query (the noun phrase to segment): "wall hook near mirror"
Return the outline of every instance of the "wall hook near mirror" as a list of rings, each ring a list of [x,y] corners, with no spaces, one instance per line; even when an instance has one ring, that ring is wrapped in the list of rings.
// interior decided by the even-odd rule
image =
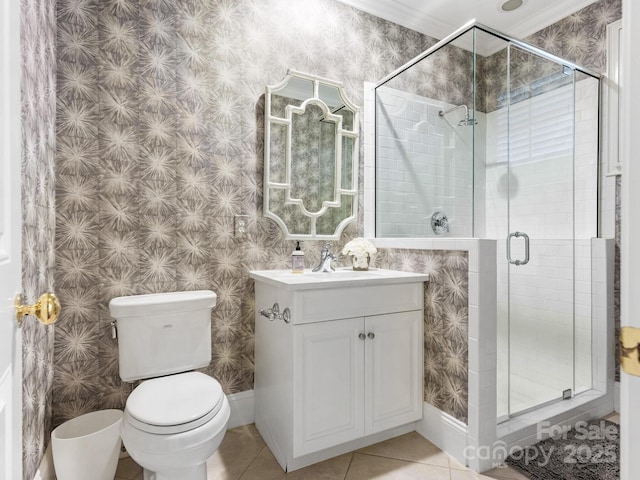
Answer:
[[[345,95],[342,82],[326,79],[315,75],[289,70],[283,81],[275,85],[266,87],[265,102],[264,190],[264,216],[273,219],[283,231],[286,239],[317,239],[321,240],[338,239],[343,229],[357,217],[359,133],[359,110]]]

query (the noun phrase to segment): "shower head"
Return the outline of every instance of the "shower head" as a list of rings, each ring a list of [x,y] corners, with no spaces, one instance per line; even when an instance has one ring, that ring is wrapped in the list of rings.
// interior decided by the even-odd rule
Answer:
[[[465,115],[464,119],[460,120],[457,125],[460,126],[472,126],[477,124],[477,120],[471,117],[468,107],[465,105],[459,105],[451,108],[445,111],[439,111],[439,116],[442,117],[455,110],[462,108],[465,110]]]
[[[478,121],[473,118],[470,117],[468,113],[467,114],[464,119],[463,119],[458,122],[458,126],[470,126],[477,125]]]

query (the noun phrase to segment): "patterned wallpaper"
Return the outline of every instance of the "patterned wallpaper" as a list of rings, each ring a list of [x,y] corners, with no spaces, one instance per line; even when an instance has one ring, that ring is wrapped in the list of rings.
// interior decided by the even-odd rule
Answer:
[[[584,67],[602,73],[606,72],[606,26],[622,17],[622,0],[599,0],[591,5],[540,31],[524,39],[529,43]]]
[[[289,268],[294,242],[284,240],[276,224],[262,217],[263,118],[260,105],[265,86],[279,82],[290,68],[344,81],[347,96],[361,106],[364,80],[376,80],[433,44],[433,40],[330,0],[312,2],[236,0],[58,0],[58,87],[56,191],[56,287],[64,307],[55,338],[54,425],[89,410],[122,406],[132,387],[120,381],[117,368],[117,344],[111,337],[107,304],[114,296],[209,287],[218,293],[218,304],[213,314],[213,360],[204,371],[218,378],[228,394],[253,388],[253,282],[247,277],[250,269]],[[240,240],[233,236],[233,215],[242,213],[249,215],[249,234]],[[304,242],[308,267],[319,258],[320,242]],[[357,234],[361,228],[353,225],[345,230],[342,243]]]
[[[344,81],[348,97],[361,106],[363,81],[375,81],[433,44],[435,40],[329,0],[306,2],[277,0],[58,0],[57,42],[56,287],[65,309],[56,329],[53,398],[54,425],[92,409],[122,407],[132,386],[120,382],[117,369],[117,345],[111,338],[107,303],[114,296],[209,287],[218,293],[218,304],[213,314],[213,360],[204,371],[218,378],[228,393],[251,389],[253,382],[253,284],[246,273],[251,269],[289,268],[294,242],[285,242],[275,223],[262,217],[262,152],[263,121],[259,103],[265,86],[279,82],[290,68]],[[433,276],[426,294],[425,354],[426,399],[463,421],[466,417],[467,257],[459,252],[384,251],[375,256],[378,267],[425,271]],[[555,34],[535,36],[528,40],[548,42],[542,47],[562,56],[573,58],[576,37],[581,34],[590,60],[594,51],[604,54],[602,37],[591,33],[592,25],[578,20],[609,14],[620,1],[602,0],[566,20],[572,24],[550,27]],[[233,214],[249,215],[249,233],[241,240],[233,236]],[[319,258],[320,242],[304,242],[308,267]],[[348,227],[335,248],[362,232],[361,223]]]
[[[21,0],[22,109],[22,204],[23,212],[22,275],[23,293],[27,302],[33,304],[42,293],[53,290],[55,210],[54,183],[56,91],[56,23],[55,0]],[[23,478],[32,480],[47,445],[51,426],[52,409],[53,355],[54,327],[45,327],[29,316],[23,325]]]
[[[385,83],[385,87],[392,88],[448,103],[452,105],[466,105],[472,108],[473,104],[473,62],[474,58],[471,52],[451,44],[447,44]],[[483,104],[483,88],[476,89],[478,110],[482,110],[479,106]],[[467,32],[462,37],[468,39],[467,44],[472,45],[471,37],[473,32]],[[461,39],[457,41],[464,43]],[[386,73],[391,73],[391,69]]]
[[[430,279],[425,289],[424,349],[424,400],[445,412],[466,423],[468,414],[468,253],[461,251],[445,251],[433,250],[429,251],[394,249],[379,250],[372,263],[377,267],[405,271],[422,272],[430,274]]]

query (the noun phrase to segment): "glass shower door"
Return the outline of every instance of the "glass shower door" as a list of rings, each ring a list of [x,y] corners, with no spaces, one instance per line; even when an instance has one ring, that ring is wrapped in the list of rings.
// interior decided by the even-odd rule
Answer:
[[[508,49],[507,139],[507,179],[508,183],[507,230],[503,236],[508,295],[507,308],[509,349],[508,353],[509,415],[513,415],[561,398],[574,388],[574,76],[573,70],[512,45]]]

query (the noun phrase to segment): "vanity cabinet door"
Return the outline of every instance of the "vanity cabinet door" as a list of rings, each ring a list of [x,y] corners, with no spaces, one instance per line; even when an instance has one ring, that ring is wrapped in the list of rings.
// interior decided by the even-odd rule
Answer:
[[[365,354],[365,381],[366,385],[365,408],[365,434],[371,434],[411,422],[422,418],[423,390],[423,344],[422,311],[417,311],[406,312],[368,317],[365,320],[366,345]]]
[[[364,318],[359,318],[330,321],[294,326],[293,384],[294,388],[293,395],[294,421],[293,456],[296,457],[334,446],[364,436],[364,392],[365,378],[364,373],[365,341],[359,337],[364,331]]]

